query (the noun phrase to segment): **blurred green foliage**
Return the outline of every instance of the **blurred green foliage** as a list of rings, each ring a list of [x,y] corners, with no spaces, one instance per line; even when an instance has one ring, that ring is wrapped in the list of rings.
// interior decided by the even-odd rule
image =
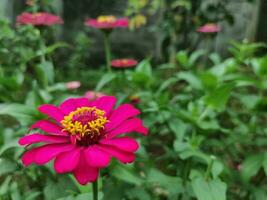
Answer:
[[[107,169],[102,169],[99,183],[99,198],[105,200],[233,200],[239,199],[250,200],[265,200],[267,196],[267,141],[266,114],[267,102],[266,96],[267,84],[267,56],[258,54],[266,45],[261,43],[233,42],[229,44],[229,57],[223,58],[216,53],[185,48],[179,51],[174,49],[173,61],[155,65],[153,58],[147,58],[140,62],[136,68],[127,70],[117,69],[108,74],[105,69],[92,67],[87,62],[91,55],[87,53],[93,40],[79,30],[73,44],[62,42],[55,42],[54,29],[42,30],[30,26],[14,27],[6,20],[0,19],[0,169],[0,200],[91,200],[92,192],[90,185],[80,187],[70,175],[57,175],[53,170],[52,162],[45,166],[32,166],[25,168],[19,159],[25,150],[17,145],[18,138],[28,133],[28,127],[43,116],[36,110],[37,106],[46,103],[58,104],[64,99],[71,96],[82,96],[86,90],[100,91],[117,97],[119,102],[137,103],[132,101],[132,97],[139,98],[139,103],[135,104],[142,112],[142,118],[150,131],[149,137],[137,138],[141,144],[135,164],[123,165],[114,161]],[[164,28],[169,32],[180,30],[184,32],[183,27],[173,25],[181,10],[192,13],[193,4],[200,1],[165,1],[169,13],[164,13],[170,18],[169,25]],[[130,15],[135,15],[141,9],[145,9],[147,1],[136,1],[132,0],[128,2],[132,7],[125,11]],[[68,90],[64,82],[76,80],[82,81],[82,87],[75,90]],[[157,12],[159,1],[154,0],[149,12]],[[205,19],[199,19],[201,23],[206,23]],[[168,52],[166,45],[163,50]],[[201,12],[196,8],[197,13]]]

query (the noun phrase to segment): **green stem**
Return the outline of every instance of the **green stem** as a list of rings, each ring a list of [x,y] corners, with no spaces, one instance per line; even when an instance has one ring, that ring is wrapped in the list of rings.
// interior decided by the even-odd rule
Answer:
[[[110,44],[109,37],[109,33],[104,33],[104,40],[105,50],[106,64],[108,71],[111,72],[111,53]]]
[[[205,180],[208,180],[210,176],[213,165],[216,158],[215,156],[212,156],[210,157],[211,159],[207,168],[205,175]]]
[[[92,183],[93,195],[93,200],[98,200],[98,186],[97,179],[96,181]]]

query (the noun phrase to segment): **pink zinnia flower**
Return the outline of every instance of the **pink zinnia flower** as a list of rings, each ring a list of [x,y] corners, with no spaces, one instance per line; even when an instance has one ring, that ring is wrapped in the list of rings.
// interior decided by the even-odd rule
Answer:
[[[77,89],[81,86],[81,82],[79,81],[69,81],[71,82],[67,82],[65,85],[65,86],[68,90],[72,90]]]
[[[204,33],[216,33],[221,31],[221,27],[218,25],[213,23],[209,23],[207,24],[206,24],[202,26],[197,29],[197,32]]]
[[[84,95],[84,97],[90,99],[88,100],[92,101],[104,96],[108,96],[106,94],[99,92],[91,91],[87,91]]]
[[[19,140],[19,144],[27,147],[33,144],[40,143],[44,143],[27,151],[22,157],[22,161],[25,166],[32,164],[43,165],[54,159],[54,168],[57,173],[73,173],[77,181],[83,185],[97,180],[100,169],[108,166],[112,157],[116,158],[123,163],[132,163],[135,159],[135,152],[138,148],[138,144],[135,139],[121,135],[127,133],[136,132],[144,135],[148,135],[148,129],[143,126],[142,120],[136,117],[141,112],[129,104],[125,104],[121,105],[115,109],[113,108],[116,103],[115,97],[111,96],[105,96],[91,102],[86,98],[71,98],[61,103],[59,107],[49,104],[41,105],[38,110],[50,118],[47,120],[41,120],[32,125],[31,129],[40,129],[47,134],[35,133],[23,137]]]
[[[96,19],[89,19],[85,21],[85,25],[88,26],[95,28],[102,29],[106,29],[123,28],[127,28],[129,24],[129,22],[127,18],[117,18],[114,16],[110,15],[108,16],[100,16]]]
[[[58,16],[48,13],[43,12],[35,13],[31,13],[25,12],[18,16],[16,20],[18,25],[25,25],[42,26],[49,26],[57,24],[63,24],[63,20]]]
[[[117,68],[127,68],[136,66],[138,63],[139,62],[133,59],[116,59],[111,61],[111,66]]]

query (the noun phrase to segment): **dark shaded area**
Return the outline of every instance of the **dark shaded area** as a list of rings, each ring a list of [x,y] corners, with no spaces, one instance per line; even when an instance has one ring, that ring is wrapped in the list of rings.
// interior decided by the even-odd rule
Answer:
[[[258,24],[256,34],[256,41],[261,42],[267,42],[267,11],[267,1],[265,0],[261,0],[260,3],[259,16],[258,20]]]

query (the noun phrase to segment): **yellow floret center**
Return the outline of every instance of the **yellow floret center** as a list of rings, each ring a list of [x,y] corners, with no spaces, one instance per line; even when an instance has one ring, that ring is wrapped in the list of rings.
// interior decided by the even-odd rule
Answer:
[[[99,16],[97,19],[98,22],[101,23],[112,23],[116,22],[116,17],[111,15],[106,15],[108,16]]]
[[[74,111],[70,112],[69,115],[65,116],[61,123],[63,127],[63,130],[67,132],[71,135],[77,135],[81,137],[87,137],[92,138],[101,135],[101,131],[104,129],[104,125],[108,122],[107,118],[105,116],[105,111],[98,109],[95,107],[81,107],[79,108],[78,108]]]

